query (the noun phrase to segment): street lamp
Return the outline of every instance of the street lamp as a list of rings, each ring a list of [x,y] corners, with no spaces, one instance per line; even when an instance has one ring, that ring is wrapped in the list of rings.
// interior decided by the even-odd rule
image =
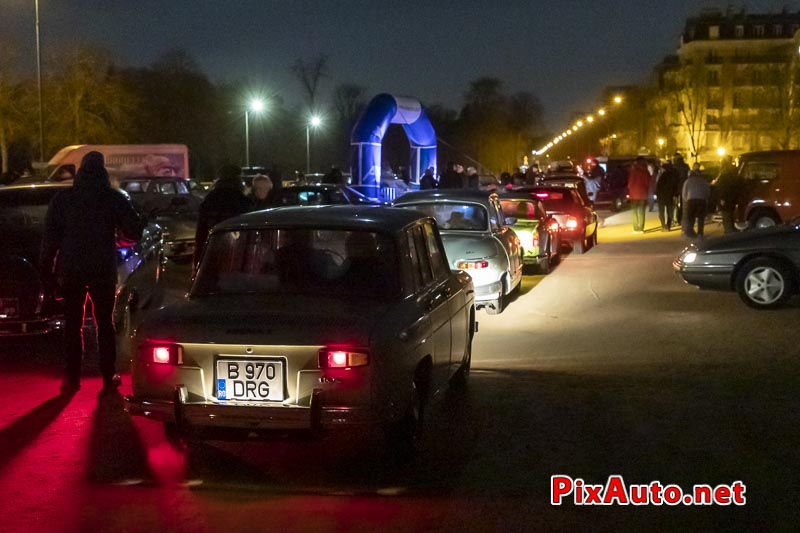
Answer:
[[[726,149],[723,147],[719,147],[717,150],[717,152],[718,156],[722,157],[725,156],[726,152]]]
[[[43,123],[42,83],[41,66],[40,26],[39,23],[39,1],[35,0],[35,27],[36,43],[37,65],[38,108],[39,118],[39,161],[44,163],[44,146]]]
[[[316,115],[312,115],[306,127],[306,141],[307,146],[306,155],[306,174],[310,174],[310,129],[319,127],[321,125],[322,121],[320,117]]]
[[[605,109],[602,108],[598,110],[598,115],[603,116],[607,113],[606,112]]]
[[[251,111],[256,114],[263,112],[265,105],[264,101],[258,98],[253,98],[245,109],[245,125],[246,163],[245,167],[250,168],[250,151],[249,128],[249,114]]]
[[[622,97],[620,96],[615,96],[613,100],[615,104],[621,104],[622,102]]]

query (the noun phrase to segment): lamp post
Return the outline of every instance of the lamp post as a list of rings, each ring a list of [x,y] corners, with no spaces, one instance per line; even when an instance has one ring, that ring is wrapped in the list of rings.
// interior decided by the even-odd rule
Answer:
[[[316,128],[321,125],[321,118],[313,114],[306,126],[306,174],[310,174],[310,131],[311,127]]]
[[[36,43],[37,65],[37,78],[38,100],[39,126],[39,161],[44,163],[44,146],[43,123],[43,111],[42,88],[41,61],[40,31],[39,18],[39,1],[35,0],[35,27]]]
[[[249,113],[251,112],[258,114],[262,112],[265,106],[263,100],[254,97],[249,103],[245,110],[245,156],[246,168],[250,168],[250,151],[249,128]]]
[[[664,156],[663,155],[663,150],[665,143],[665,139],[663,138],[658,138],[657,143],[659,145],[659,149],[660,155]]]

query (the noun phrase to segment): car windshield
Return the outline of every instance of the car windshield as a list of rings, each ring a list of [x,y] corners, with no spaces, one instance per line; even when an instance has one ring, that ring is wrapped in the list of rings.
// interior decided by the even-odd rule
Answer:
[[[520,200],[501,200],[501,205],[506,218],[515,218],[519,221],[533,220],[537,220],[535,205],[534,201]]]
[[[414,209],[435,219],[440,229],[450,231],[488,231],[488,217],[486,208],[480,204],[445,202],[409,204],[398,206]]]
[[[573,210],[577,207],[571,190],[565,189],[561,190],[539,190],[532,193],[537,197],[542,200],[546,211],[550,212],[555,211],[568,211]]]
[[[256,229],[229,231],[214,234],[211,238],[192,290],[192,296],[215,294],[241,294],[320,295],[355,299],[370,298],[389,299],[399,294],[397,268],[398,262],[393,239],[385,234],[362,231],[293,228],[295,229]]]

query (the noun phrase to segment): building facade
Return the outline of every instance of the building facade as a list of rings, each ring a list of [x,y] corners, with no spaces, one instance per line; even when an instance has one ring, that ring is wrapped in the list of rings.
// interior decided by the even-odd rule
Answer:
[[[734,155],[755,150],[799,148],[798,69],[800,57],[800,13],[750,14],[743,11],[729,12],[707,11],[687,20],[677,54],[666,58],[656,69],[658,99],[653,104],[653,123],[650,129],[654,136],[666,138],[668,146],[702,162],[717,159],[722,152]]]

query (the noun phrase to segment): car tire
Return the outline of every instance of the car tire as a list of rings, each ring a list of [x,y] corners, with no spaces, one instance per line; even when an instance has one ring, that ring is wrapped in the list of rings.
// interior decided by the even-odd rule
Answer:
[[[551,258],[549,254],[539,263],[538,267],[539,273],[546,275],[551,272]]]
[[[402,461],[407,461],[413,458],[419,452],[424,431],[425,408],[426,404],[423,386],[418,377],[412,384],[412,396],[410,404],[402,417],[388,427],[386,432],[387,448],[393,451],[395,457]]]
[[[777,216],[767,211],[760,210],[753,213],[748,220],[748,228],[753,229],[760,229],[777,226],[780,222],[777,218]]]
[[[463,362],[451,379],[451,384],[457,388],[465,388],[468,382],[471,366],[472,337],[470,339],[466,349],[466,353]]]
[[[585,236],[580,238],[572,241],[572,251],[579,254],[583,254],[585,251]]]
[[[597,228],[596,228],[593,233],[591,237],[591,246],[592,248],[596,246],[598,241]]]
[[[796,274],[783,263],[775,259],[767,257],[753,259],[745,264],[739,271],[736,277],[735,286],[738,293],[743,302],[754,309],[773,309],[783,306],[791,297],[795,291],[794,279]]]

